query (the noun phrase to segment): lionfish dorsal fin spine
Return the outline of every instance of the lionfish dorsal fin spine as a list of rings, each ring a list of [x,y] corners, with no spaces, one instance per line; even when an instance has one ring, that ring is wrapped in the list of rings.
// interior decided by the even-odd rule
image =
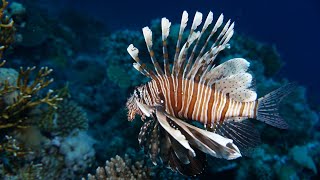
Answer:
[[[202,29],[200,34],[194,47],[193,48],[192,52],[189,58],[188,59],[186,66],[183,73],[183,77],[187,76],[186,75],[190,70],[195,53],[196,50],[201,38],[203,34],[207,28],[212,22],[213,20],[213,13],[210,11],[208,14]]]
[[[226,45],[229,41],[232,36],[234,31],[233,30],[234,24],[233,22],[230,26],[230,19],[226,24],[221,32],[218,37],[216,41],[212,46],[209,51],[208,51],[201,57],[194,62],[192,69],[194,71],[190,71],[190,73],[188,77],[202,77],[204,72],[206,68],[212,65],[219,52],[225,49]],[[217,44],[218,40],[220,42]]]
[[[177,68],[177,63],[180,50],[180,45],[182,40],[182,36],[185,28],[187,25],[188,17],[188,15],[187,11],[184,11],[182,15],[180,27],[179,32],[178,39],[176,45],[176,49],[175,53],[173,66],[172,70],[172,74],[174,75],[177,74],[176,71],[178,67]]]
[[[141,61],[138,55],[139,54],[139,50],[135,47],[134,46],[133,44],[130,44],[127,49],[127,50],[129,54],[136,62],[137,63],[133,63],[133,67],[137,70],[144,75],[153,79],[155,79],[155,75],[153,71],[147,68],[147,66],[143,63]]]
[[[196,61],[200,59],[198,58],[201,58],[211,38],[216,32],[218,28],[222,25],[224,16],[222,15],[224,14],[221,14],[216,22],[214,27],[211,32],[202,48],[201,49],[201,50],[197,58],[196,57]]]
[[[188,18],[188,14],[185,10],[182,15],[181,21],[173,63],[172,71],[170,71],[169,56],[167,46],[167,39],[169,35],[171,23],[167,18],[162,18],[161,21],[162,37],[164,68],[161,68],[155,56],[153,48],[152,32],[149,27],[145,27],[142,29],[147,48],[153,65],[155,70],[154,71],[147,68],[145,64],[141,62],[138,56],[139,51],[132,44],[128,48],[128,52],[136,62],[133,66],[136,69],[144,75],[152,78],[153,79],[158,79],[158,77],[164,75],[168,76],[172,74],[173,77],[193,80],[197,82],[205,82],[210,81],[207,76],[211,74],[211,70],[214,66],[214,61],[220,51],[224,50],[233,34],[234,23],[229,20],[227,22],[223,27],[215,41],[206,53],[205,50],[211,38],[216,33],[223,23],[224,16],[221,14],[214,25],[214,26],[197,56],[195,57],[199,43],[200,45],[201,38],[210,25],[213,21],[213,13],[210,11],[207,16],[200,31],[196,31],[201,24],[203,15],[199,12],[195,13],[188,37],[181,49],[182,37],[187,24]],[[194,42],[195,44],[190,55],[188,55],[188,50]]]
[[[168,57],[167,42],[167,38],[169,34],[170,30],[171,23],[167,18],[163,18],[161,19],[162,35],[163,52],[164,63],[164,67],[165,75],[169,76],[170,72],[170,69]]]
[[[177,73],[177,77],[181,77],[182,76],[183,68],[185,67],[186,63],[186,61],[188,50],[190,46],[195,40],[199,38],[200,34],[199,30],[198,32],[192,32],[192,34],[188,37],[187,41],[183,46],[181,50],[178,58],[178,62],[177,65],[178,63]]]
[[[191,69],[186,77],[192,79],[193,79],[202,75],[203,71],[202,69],[205,69],[207,66],[212,65],[217,54],[219,52],[217,47],[216,44],[218,40],[222,35],[220,34],[225,34],[224,29],[228,29],[226,28],[230,26],[229,25],[230,21],[228,21],[221,32],[216,40],[216,41],[207,52],[203,54],[208,43],[211,38],[217,31],[217,30],[221,25],[223,21],[223,15],[221,14],[218,19],[215,25],[200,52],[198,56],[192,66]]]
[[[139,54],[139,50],[135,47],[134,46],[133,44],[130,44],[127,49],[127,51],[132,58],[137,62],[135,63],[133,63],[134,68],[140,72],[145,75],[150,76],[150,74],[149,74],[147,69],[142,67],[145,67],[143,66],[142,65],[140,59],[138,55]]]
[[[183,73],[185,69],[187,69],[189,65],[188,65],[190,62],[190,58],[189,58],[187,63],[186,61],[188,53],[188,50],[191,44],[197,39],[199,39],[199,38],[201,34],[200,32],[195,32],[195,31],[202,21],[202,13],[198,12],[196,12],[194,17],[192,25],[190,31],[189,35],[186,42],[180,52],[178,58],[178,66],[176,75],[179,77],[182,77],[184,73]]]
[[[156,59],[155,54],[152,47],[153,46],[152,37],[152,32],[150,28],[149,27],[145,27],[142,29],[144,37],[147,46],[148,52],[149,50],[150,57],[156,71],[157,75],[161,76],[162,75],[164,74],[163,71],[160,66],[157,60]]]

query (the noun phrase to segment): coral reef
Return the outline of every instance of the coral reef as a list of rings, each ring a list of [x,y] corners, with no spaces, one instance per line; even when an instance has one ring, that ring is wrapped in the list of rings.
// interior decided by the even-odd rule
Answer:
[[[2,58],[3,51],[11,45],[14,41],[14,36],[15,32],[14,21],[8,16],[7,16],[5,11],[9,3],[5,0],[2,0],[1,6],[0,9],[0,58]]]
[[[59,152],[64,156],[66,169],[69,169],[69,176],[72,177],[77,174],[80,175],[84,173],[86,171],[87,167],[90,167],[94,161],[95,155],[95,151],[93,147],[93,145],[96,141],[92,138],[85,132],[83,131],[79,131],[81,132],[76,132],[75,136],[72,132],[68,137],[61,139],[60,144]]]
[[[63,90],[59,91],[55,91],[47,88],[52,84],[53,80],[50,76],[53,70],[45,66],[36,71],[36,67],[20,68],[19,72],[11,68],[3,68],[5,61],[0,64],[0,168],[0,179],[73,179],[81,176],[94,161],[95,152],[93,148],[94,141],[85,131],[77,132],[80,130],[87,130],[88,126],[88,120],[85,111],[68,97]],[[0,10],[1,23],[0,30],[1,56],[4,49],[8,47],[12,42],[14,29],[12,18],[18,21],[17,25],[20,34],[24,26],[24,15],[27,11],[22,4],[17,3],[13,3],[4,11],[8,4],[7,2],[3,0]],[[18,61],[14,60],[7,63],[12,66]],[[36,24],[30,26],[29,22],[29,28],[34,28]],[[34,46],[38,46],[31,43],[28,44]],[[66,97],[63,101],[62,96]],[[17,43],[26,43],[22,41]]]
[[[319,143],[314,143],[316,144],[311,144],[303,146],[295,146],[290,150],[290,154],[294,162],[296,163],[303,168],[305,168],[311,170],[316,174],[317,174],[317,171],[315,163],[310,153],[309,154],[310,149],[314,148],[315,147],[319,147]],[[312,147],[309,147],[310,146]]]
[[[113,158],[110,159],[110,161],[106,161],[106,164],[104,168],[99,166],[96,170],[96,174],[94,175],[88,174],[88,180],[97,180],[118,179],[131,179],[129,180],[138,179],[150,179],[150,169],[146,166],[144,161],[138,161],[134,162],[129,158],[127,154],[126,154],[124,158],[124,159],[117,155]]]
[[[127,113],[124,108],[126,99],[135,87],[147,81],[132,66],[132,61],[126,50],[129,43],[133,43],[143,52],[147,52],[142,33],[137,31],[125,30],[109,33],[100,23],[80,13],[66,11],[55,18],[51,17],[31,1],[13,2],[9,4],[3,0],[0,9],[0,57],[3,55],[10,60],[5,69],[1,63],[0,71],[0,179],[76,179],[84,176],[89,172],[93,173],[96,167],[105,163],[107,158],[106,167],[99,167],[94,175],[88,175],[88,179],[131,179],[184,179],[186,178],[161,166],[153,166],[149,160],[145,161],[143,153],[139,152],[137,137],[141,125],[141,121],[127,122]],[[319,171],[320,151],[319,115],[308,104],[306,97],[307,90],[300,85],[291,96],[284,100],[281,106],[281,114],[291,126],[286,132],[256,122],[256,128],[261,132],[263,144],[252,152],[251,158],[243,158],[231,162],[219,162],[214,159],[209,162],[209,168],[203,176],[245,179],[307,179],[314,178]],[[276,78],[277,73],[284,64],[274,45],[265,44],[240,34],[235,34],[230,43],[230,48],[218,56],[217,63],[233,57],[242,57],[249,60],[256,80],[256,86],[259,97],[286,83],[286,79]],[[168,41],[169,59],[172,59],[175,43],[179,29],[178,25],[172,25]],[[155,37],[161,37],[160,21],[155,19],[150,27]],[[162,45],[161,38],[153,40],[155,54],[162,54]],[[57,89],[64,85],[69,80],[69,90],[49,90],[48,86]],[[16,72],[17,67],[33,66],[44,67],[38,71],[34,68],[23,68]],[[150,65],[148,54],[141,53],[141,59]],[[53,67],[54,72],[45,66]],[[52,84],[51,76],[56,80]]]
[[[58,132],[58,136],[59,134],[64,135],[69,134],[71,131],[76,130],[87,130],[88,128],[88,119],[85,111],[75,102],[71,100],[66,99],[58,105],[57,113],[56,111],[57,125],[56,129]]]
[[[6,80],[1,82],[2,86],[0,93],[3,98],[1,104],[0,111],[0,129],[13,128],[23,128],[29,126],[36,123],[33,119],[28,117],[34,108],[35,109],[38,105],[46,104],[55,108],[58,100],[59,101],[62,99],[57,96],[53,94],[53,90],[49,90],[43,98],[40,94],[43,89],[53,82],[53,79],[48,79],[48,75],[53,71],[47,67],[41,68],[33,79],[30,77],[35,68],[28,68],[25,70],[21,68],[16,81],[16,85],[11,85]]]

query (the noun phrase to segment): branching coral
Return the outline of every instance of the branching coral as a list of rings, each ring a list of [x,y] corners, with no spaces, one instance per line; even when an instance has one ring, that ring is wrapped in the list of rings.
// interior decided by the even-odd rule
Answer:
[[[137,161],[133,164],[132,161],[126,154],[124,159],[117,155],[109,161],[106,161],[106,165],[103,169],[103,167],[98,167],[96,171],[96,175],[94,175],[88,174],[88,180],[97,180],[118,179],[132,179],[130,180],[137,179],[151,179],[150,174],[150,170],[149,168],[145,166],[145,162],[143,161]]]
[[[32,119],[27,116],[33,109],[42,104],[46,104],[55,108],[58,101],[62,100],[57,95],[53,95],[53,91],[49,90],[47,94],[43,97],[39,95],[41,90],[45,88],[54,81],[52,79],[48,79],[48,75],[53,71],[47,67],[41,68],[38,72],[32,81],[31,74],[35,69],[35,67],[32,68],[28,68],[25,70],[21,67],[17,80],[16,85],[10,85],[7,81],[1,82],[0,97],[5,97],[9,95],[14,92],[16,92],[13,98],[14,100],[12,104],[8,104],[2,100],[0,100],[0,129],[9,128],[23,128],[31,125],[36,122],[32,122]]]
[[[1,141],[0,148],[0,154],[4,153],[8,156],[16,157],[23,156],[27,153],[24,149],[21,144],[16,141],[12,136],[5,136],[5,138],[2,143]]]
[[[8,5],[9,4],[6,0],[2,0],[2,7],[0,7],[0,59],[2,56],[3,52],[8,46],[14,42],[14,38],[15,30],[14,25],[13,27],[14,22],[13,20],[6,16],[4,12]]]
[[[40,111],[36,112],[38,114],[38,118],[39,126],[41,130],[49,133],[55,136],[69,136],[72,131],[77,130],[88,130],[88,119],[86,111],[74,101],[71,97],[69,90],[69,85],[67,82],[64,87],[56,91],[57,95],[64,99],[56,104],[56,108],[51,106],[46,108],[41,109]]]
[[[17,176],[17,179],[27,179],[31,180],[42,179],[43,175],[42,166],[41,164],[36,164],[30,163],[32,164],[29,164],[20,169]]]

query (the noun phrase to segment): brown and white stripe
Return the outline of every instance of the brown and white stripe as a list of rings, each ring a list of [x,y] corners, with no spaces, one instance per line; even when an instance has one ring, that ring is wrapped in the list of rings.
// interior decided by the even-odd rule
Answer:
[[[169,113],[179,118],[199,121],[200,122],[206,125],[211,125],[215,123],[222,123],[226,120],[240,117],[255,118],[255,114],[257,103],[257,101],[245,102],[240,102],[230,98],[229,94],[225,94],[219,90],[215,89],[214,85],[210,86],[200,83],[195,82],[191,80],[180,80],[171,76],[166,76],[164,75],[146,84],[141,93],[143,94],[144,101],[147,105],[154,106],[162,100],[165,106],[165,110]],[[158,95],[159,93],[163,94],[164,99],[160,99]],[[183,82],[185,88],[181,88]],[[188,91],[182,91],[182,89],[186,89]]]

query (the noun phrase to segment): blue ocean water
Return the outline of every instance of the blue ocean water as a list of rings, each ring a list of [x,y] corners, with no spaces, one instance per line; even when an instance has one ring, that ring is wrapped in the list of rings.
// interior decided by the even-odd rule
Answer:
[[[79,10],[98,19],[106,24],[111,30],[126,29],[139,29],[149,24],[151,19],[166,17],[172,20],[179,21],[183,10],[207,12],[212,11],[216,16],[223,12],[226,17],[236,21],[236,32],[242,33],[263,42],[275,45],[285,63],[279,74],[286,76],[290,80],[306,85],[308,89],[310,100],[318,104],[320,103],[319,87],[319,82],[317,78],[317,74],[319,62],[316,53],[319,49],[320,33],[319,35],[320,26],[318,22],[320,18],[320,2],[316,0],[296,1],[282,0],[284,1],[270,0],[247,0],[243,1],[231,0],[227,1],[209,0],[201,0],[197,1],[187,0],[182,2],[168,0],[151,2],[147,0],[133,1],[128,0],[107,2],[102,0],[95,0],[90,3],[86,1],[79,1],[75,2],[71,0],[49,2],[44,0],[40,0],[43,5],[47,6],[49,11],[58,11],[62,9],[67,8]]]
[[[257,58],[252,60],[252,71],[257,80],[258,96],[263,95],[281,86],[283,79],[298,83],[299,87],[281,103],[280,113],[291,127],[287,130],[280,130],[258,122],[253,124],[261,135],[262,144],[250,153],[250,158],[245,157],[229,162],[208,158],[207,171],[194,178],[205,179],[210,177],[238,179],[311,179],[319,176],[320,148],[319,120],[320,100],[319,70],[320,60],[317,55],[320,39],[320,2],[316,0],[299,1],[253,0],[236,1],[196,0],[129,1],[81,0],[15,0],[21,4],[14,6],[21,11],[6,11],[14,19],[16,26],[16,41],[5,52],[3,58],[7,59],[6,65],[0,68],[0,84],[9,77],[13,86],[20,67],[47,66],[54,71],[50,74],[54,79],[49,88],[64,99],[53,103],[56,108],[50,108],[43,104],[20,111],[15,109],[9,112],[4,108],[18,102],[19,97],[15,93],[0,96],[0,105],[1,115],[0,120],[0,179],[79,179],[83,177],[90,179],[88,173],[99,175],[95,168],[107,166],[110,170],[106,172],[108,177],[120,177],[126,179],[133,177],[137,179],[187,179],[188,177],[175,173],[160,165],[154,166],[139,146],[138,137],[142,123],[139,116],[132,122],[128,122],[126,102],[136,87],[149,80],[137,73],[132,66],[133,61],[125,50],[130,43],[138,44],[141,49],[142,58],[146,56],[141,28],[148,25],[158,30],[153,33],[160,36],[159,18],[166,17],[174,24],[179,23],[184,10],[189,11],[189,22],[197,10],[205,15],[212,10],[215,20],[221,12],[228,19],[235,20],[235,49],[226,50],[225,57],[237,55]],[[33,95],[27,102],[33,102],[46,95],[48,89],[44,88]],[[32,85],[36,76],[36,72],[26,81],[28,85]],[[16,121],[18,125],[7,128],[5,125]],[[284,64],[279,70],[279,62]],[[34,87],[42,87],[42,82]],[[155,46],[160,44],[155,40]]]
[[[217,16],[222,13],[236,22],[236,32],[242,33],[263,42],[275,45],[286,65],[279,72],[279,76],[286,76],[290,81],[294,81],[307,86],[310,98],[319,104],[320,100],[319,89],[319,81],[317,77],[318,65],[319,65],[318,56],[316,52],[319,51],[320,33],[320,27],[319,23],[320,17],[320,2],[316,0],[296,1],[284,0],[280,1],[274,0],[247,0],[243,1],[231,0],[226,1],[210,0],[196,0],[174,1],[168,0],[151,2],[147,0],[133,1],[128,0],[107,2],[102,0],[95,0],[90,3],[86,1],[79,1],[75,2],[71,0],[61,1],[49,3],[51,8],[59,7],[64,8],[72,8],[80,10],[94,16],[106,24],[111,30],[126,29],[139,29],[149,24],[151,19],[166,17],[173,21],[179,22],[182,10],[187,10],[191,12],[199,11],[204,13],[211,11]]]

